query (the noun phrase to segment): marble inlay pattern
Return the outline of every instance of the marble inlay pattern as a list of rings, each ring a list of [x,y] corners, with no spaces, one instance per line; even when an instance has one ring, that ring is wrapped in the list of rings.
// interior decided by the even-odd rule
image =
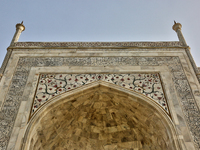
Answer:
[[[161,82],[159,76],[160,75],[155,73],[153,74],[142,74],[136,73],[134,74],[42,74],[40,77],[39,83],[38,85],[36,94],[34,99],[34,103],[32,109],[31,115],[43,104],[51,98],[57,95],[62,93],[73,89],[78,87],[82,85],[88,84],[95,81],[100,80],[115,84],[124,87],[141,93],[151,98],[156,102],[168,113],[169,113],[163,90],[162,89]]]
[[[178,42],[18,42],[14,43],[14,46],[17,47],[179,47],[183,46],[182,43],[177,41]]]
[[[11,135],[16,118],[23,95],[29,74],[32,67],[39,67],[44,66],[42,67],[61,66],[104,66],[105,64],[108,66],[167,66],[172,76],[172,80],[175,87],[177,93],[180,98],[180,104],[182,108],[183,113],[188,126],[195,145],[196,149],[200,149],[200,111],[197,104],[194,96],[189,84],[181,63],[179,57],[170,57],[164,56],[166,57],[161,56],[153,57],[125,57],[119,56],[117,57],[21,57],[19,60],[16,68],[5,99],[0,113],[0,149],[6,149]]]

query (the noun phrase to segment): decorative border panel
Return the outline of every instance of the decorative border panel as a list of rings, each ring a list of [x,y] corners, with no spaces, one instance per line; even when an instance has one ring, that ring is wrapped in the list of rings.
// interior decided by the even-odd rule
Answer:
[[[192,92],[185,74],[180,61],[178,57],[81,57],[45,57],[41,58],[35,57],[23,57],[20,58],[16,69],[10,86],[4,103],[2,109],[0,113],[0,149],[6,149],[8,142],[10,138],[19,107],[21,102],[23,93],[25,89],[24,89],[28,78],[31,67],[39,67],[44,66],[42,67],[48,66],[46,67],[55,66],[106,66],[104,65],[111,66],[167,66],[169,69],[173,77],[172,79],[174,83],[176,91],[180,98],[183,112],[191,133],[196,149],[200,149],[200,111],[197,105]]]
[[[143,94],[151,98],[156,102],[169,114],[169,112],[164,94],[159,76],[160,75],[156,73],[152,74],[143,74],[136,73],[132,74],[41,74],[37,89],[32,108],[31,115],[32,116],[33,114],[40,106],[53,97],[57,95],[76,88],[83,85],[91,83],[95,81],[100,80],[115,84],[138,92]]]
[[[175,42],[17,42],[12,46],[19,47],[105,47],[103,48],[108,47],[181,47],[184,45],[180,42],[179,41]]]

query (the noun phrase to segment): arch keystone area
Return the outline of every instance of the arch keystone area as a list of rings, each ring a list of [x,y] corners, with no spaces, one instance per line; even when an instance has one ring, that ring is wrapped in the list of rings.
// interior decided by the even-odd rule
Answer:
[[[28,123],[24,139],[22,149],[27,150],[37,150],[54,149],[58,150],[71,149],[97,149],[101,150],[112,149],[162,149],[162,150],[166,149],[175,150],[179,149],[179,142],[177,139],[177,135],[173,124],[167,113],[155,102],[151,99],[140,93],[109,83],[102,81],[98,81],[85,85],[52,98],[39,108]]]

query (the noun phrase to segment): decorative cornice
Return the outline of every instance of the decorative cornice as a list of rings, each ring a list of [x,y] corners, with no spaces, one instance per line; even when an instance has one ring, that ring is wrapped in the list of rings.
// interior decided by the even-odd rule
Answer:
[[[126,48],[131,47],[153,47],[183,47],[185,46],[181,43],[183,42],[175,41],[171,41],[173,42],[18,42],[14,43],[11,47],[8,48],[35,48],[39,47],[40,48],[50,48],[61,47],[68,48],[68,47],[73,48],[82,47],[80,48],[92,47],[90,48],[100,47],[105,48],[118,47],[122,47]]]

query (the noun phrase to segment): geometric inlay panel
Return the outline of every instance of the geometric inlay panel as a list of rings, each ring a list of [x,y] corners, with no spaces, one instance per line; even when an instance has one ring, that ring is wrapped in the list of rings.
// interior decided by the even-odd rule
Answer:
[[[76,88],[86,84],[88,84],[98,80],[100,80],[118,85],[128,89],[136,91],[145,95],[150,98],[151,98],[156,102],[169,114],[169,111],[162,87],[160,78],[158,73],[133,73],[129,74],[41,74],[40,77],[39,81],[32,108],[31,115],[32,116],[33,114],[40,106],[53,97],[57,95]]]

